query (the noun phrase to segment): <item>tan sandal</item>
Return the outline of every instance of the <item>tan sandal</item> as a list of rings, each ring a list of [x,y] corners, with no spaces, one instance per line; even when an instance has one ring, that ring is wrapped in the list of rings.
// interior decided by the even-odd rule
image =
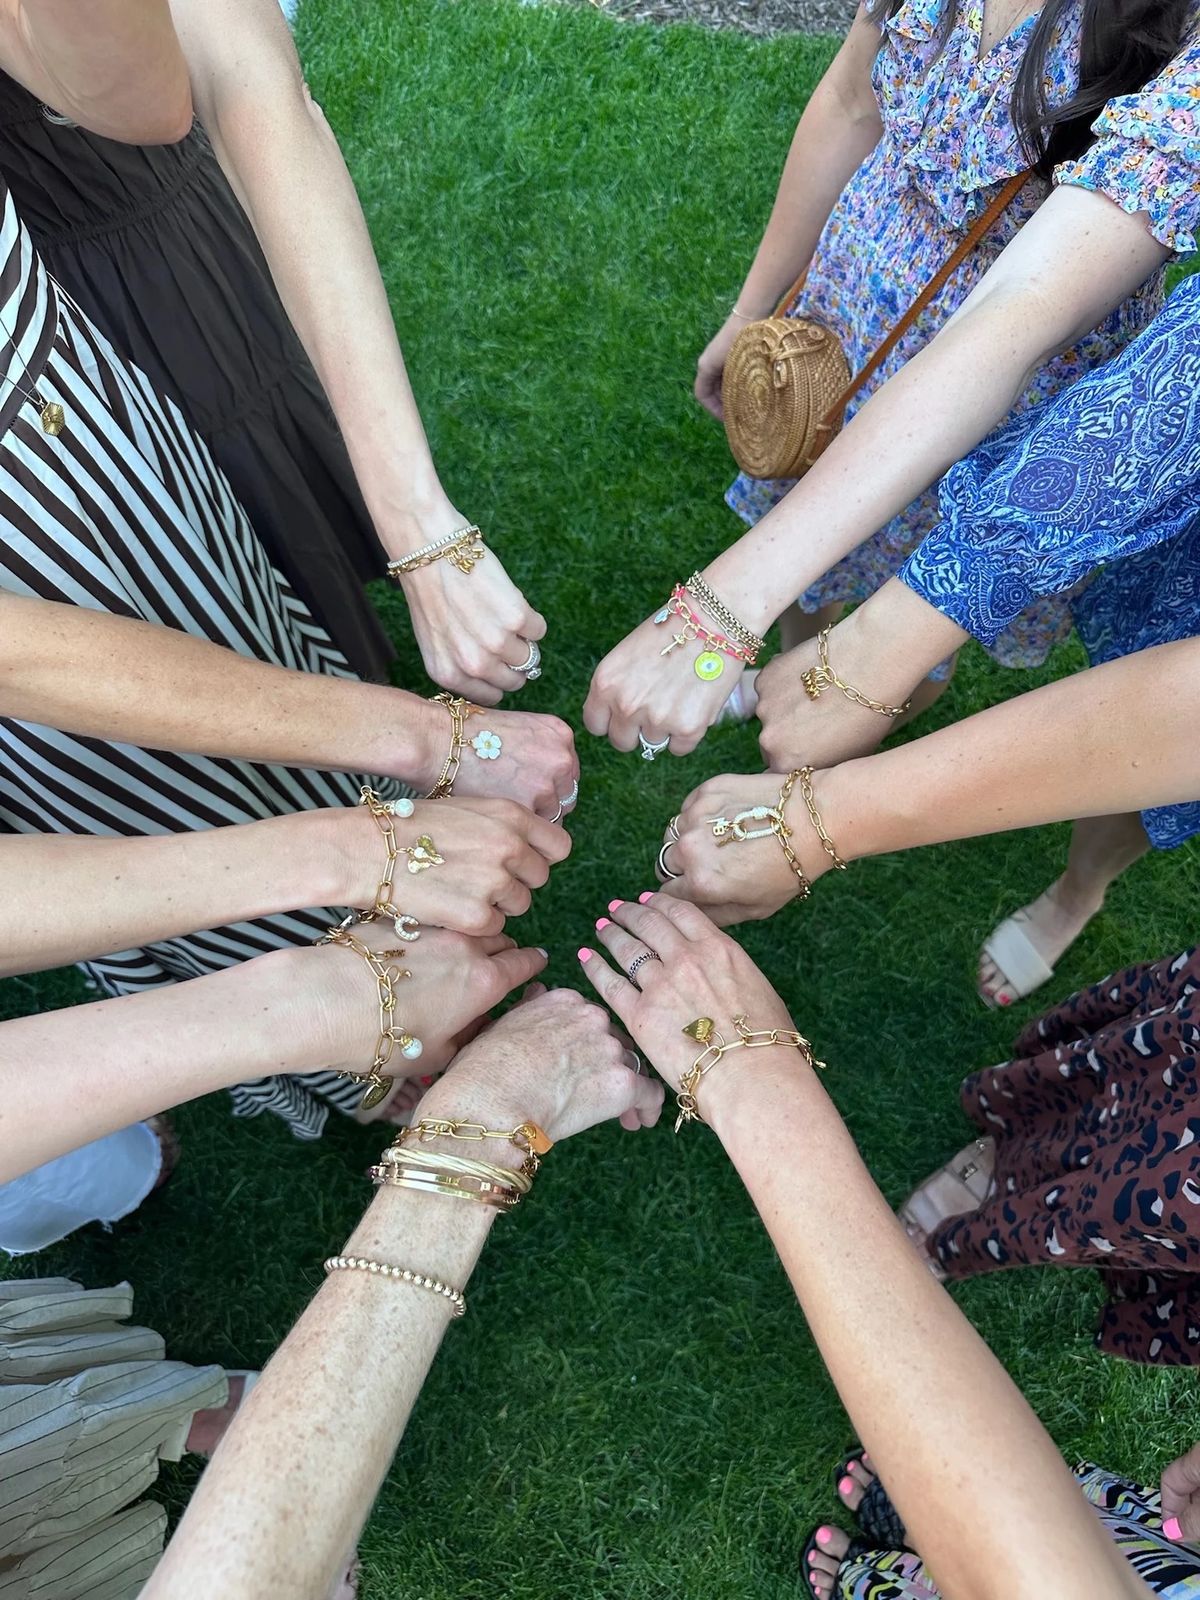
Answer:
[[[983,1158],[991,1152],[994,1158],[994,1141],[979,1137],[918,1186],[899,1211],[898,1215],[911,1239],[928,1254],[927,1246],[930,1235],[947,1220],[976,1211],[993,1197],[996,1191],[994,1173],[986,1169]],[[939,1265],[930,1257],[931,1270],[942,1277]]]

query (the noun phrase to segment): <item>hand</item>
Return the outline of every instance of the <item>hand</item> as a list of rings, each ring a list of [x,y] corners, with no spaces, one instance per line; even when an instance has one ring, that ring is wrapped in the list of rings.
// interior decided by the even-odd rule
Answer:
[[[699,909],[658,893],[640,904],[622,903],[597,924],[599,939],[615,965],[588,948],[579,952],[584,974],[671,1087],[678,1090],[683,1073],[690,1068],[703,1047],[682,1030],[699,1017],[709,1017],[728,1041],[736,1037],[732,1019],[743,1014],[752,1030],[794,1027],[785,1004],[747,954],[733,939],[719,931]],[[633,983],[625,974],[635,957],[650,949],[660,958],[642,963]],[[701,1098],[708,1102],[720,1079],[732,1080],[718,1069],[706,1083]]]
[[[494,706],[505,692],[518,692],[530,680],[516,669],[529,658],[530,643],[544,639],[547,625],[511,581],[498,555],[490,548],[470,574],[462,573],[444,558],[397,579],[409,605],[411,621],[427,674],[439,686],[482,705]],[[402,542],[384,541],[392,560],[469,524],[447,500]]]
[[[723,653],[724,672],[710,683],[697,678],[693,664],[707,646],[692,640],[662,655],[680,625],[674,614],[661,626],[648,619],[624,639],[597,667],[584,708],[585,727],[597,737],[607,736],[616,750],[631,751],[639,747],[639,733],[652,745],[670,737],[669,752],[680,757],[693,751],[716,719],[739,680],[744,665]]]
[[[746,320],[730,315],[699,357],[694,392],[696,400],[719,421],[724,420],[721,394],[724,368],[730,350],[737,336],[747,325]]]
[[[716,923],[723,925],[768,918],[797,896],[799,883],[775,835],[720,844],[713,831],[713,818],[730,819],[757,806],[777,807],[781,785],[777,774],[756,775],[724,775],[708,781],[689,795],[675,823],[679,837],[664,851],[665,866],[680,875],[664,884],[663,894],[695,903]],[[783,819],[793,832],[789,842],[810,881],[815,881],[832,865],[812,827],[797,785],[793,791]],[[820,806],[821,773],[813,775],[814,793]],[[748,829],[770,826],[767,821],[744,820],[743,826]]]
[[[421,1101],[417,1116],[483,1121],[491,1127],[514,1127],[527,1120],[535,1122],[556,1142],[611,1118],[619,1118],[625,1127],[651,1126],[658,1121],[663,1099],[661,1084],[630,1069],[627,1049],[613,1031],[607,1014],[574,991],[561,989],[538,994],[512,1009],[464,1049],[449,1070]]]
[[[1183,1456],[1169,1465],[1162,1474],[1161,1493],[1164,1528],[1168,1538],[1175,1538],[1174,1529],[1168,1532],[1165,1525],[1173,1517],[1179,1525],[1178,1541],[1200,1545],[1200,1443]]]
[[[403,1056],[398,1047],[384,1071],[397,1078],[437,1073],[448,1064],[485,1015],[514,989],[531,981],[546,965],[546,954],[538,949],[519,949],[512,939],[499,935],[477,939],[436,928],[423,929],[419,943],[399,949],[390,923],[357,924],[347,931],[373,951],[389,953],[384,965],[412,976],[393,980],[396,999],[395,1025],[422,1041],[422,1052],[416,1059]],[[299,984],[297,1029],[325,1028],[327,1035],[327,1068],[363,1073],[368,1071],[380,1033],[376,981],[364,960],[353,950],[331,944],[293,953],[306,959]],[[291,1070],[285,1060],[279,1070]]]
[[[452,798],[505,797],[551,821],[559,821],[577,800],[580,771],[572,729],[560,719],[548,715],[488,709],[487,713],[469,718],[464,732],[469,741],[482,731],[493,731],[501,740],[501,753],[494,759],[480,759],[469,743],[463,749]],[[448,749],[451,726],[447,715],[443,729]]]
[[[395,864],[391,902],[421,923],[476,936],[501,933],[507,916],[521,916],[531,907],[532,891],[546,885],[551,867],[565,859],[572,848],[569,834],[511,800],[455,797],[438,801],[416,801],[411,818],[393,817],[397,843],[402,849],[428,833],[445,863],[411,874],[403,852]],[[326,820],[332,828],[339,887],[329,903],[370,910],[387,859],[383,835],[366,806],[302,815]]]

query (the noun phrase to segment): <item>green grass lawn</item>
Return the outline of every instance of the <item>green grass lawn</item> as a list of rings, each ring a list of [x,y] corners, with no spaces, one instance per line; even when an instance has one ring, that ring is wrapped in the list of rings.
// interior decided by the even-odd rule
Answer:
[[[439,463],[456,501],[482,524],[550,623],[545,674],[520,702],[579,726],[584,779],[573,853],[517,932],[552,951],[551,981],[575,983],[574,953],[609,900],[648,888],[663,821],[702,777],[759,765],[752,731],[722,730],[684,764],[620,756],[583,734],[578,714],[594,662],[691,567],[710,558],[736,530],[720,496],[732,470],[719,430],[689,399],[695,357],[731,299],[761,226],[798,110],[830,55],[830,43],[624,26],[590,10],[525,8],[506,0],[305,0],[298,35],[314,92],[339,134],[362,195]],[[829,1471],[851,1432],[760,1225],[708,1132],[674,1140],[668,1124],[636,1139],[603,1129],[553,1153],[531,1204],[498,1224],[471,1291],[471,1315],[450,1333],[363,1542],[365,1600],[550,1600],[565,1596],[791,1600],[803,1535],[835,1508]],[[1003,1016],[983,1011],[971,981],[980,935],[1058,873],[1067,832],[1050,829],[862,863],[744,938],[831,1065],[826,1081],[890,1198],[964,1141],[954,1090],[964,1071],[1002,1058],[1034,1002]],[[380,1135],[340,1124],[315,1148],[296,1143],[272,1120],[234,1124],[218,1096],[179,1113],[185,1160],[165,1191],[109,1236],[94,1228],[37,1258],[33,1271],[135,1283],[139,1318],[162,1330],[174,1357],[246,1367],[264,1363],[318,1281],[320,1259],[343,1240],[369,1194],[362,1174]],[[1135,1369],[1098,1356],[1090,1344],[1099,1291],[1089,1272],[1003,1274],[956,1291],[1065,1450],[1150,1476],[1191,1437],[1192,1377]],[[1139,864],[1059,969],[1060,994],[1118,966],[1180,949],[1196,937],[1197,856],[1185,850]],[[929,724],[947,722],[1081,664],[1071,645],[1041,674],[1005,674],[974,649]],[[0,984],[1,1016],[85,999],[73,973]],[[379,597],[402,648],[401,682],[422,682],[399,600]],[[164,1470],[158,1493],[178,1509],[196,1478],[190,1464]],[[878,1338],[887,1339],[891,1306],[880,1296]]]

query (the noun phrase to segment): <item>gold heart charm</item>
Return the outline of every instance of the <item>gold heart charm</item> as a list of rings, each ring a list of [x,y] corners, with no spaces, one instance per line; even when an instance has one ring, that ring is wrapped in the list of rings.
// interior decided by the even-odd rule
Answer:
[[[684,1027],[682,1031],[702,1044],[707,1045],[714,1032],[714,1023],[712,1019],[707,1017],[700,1017]]]

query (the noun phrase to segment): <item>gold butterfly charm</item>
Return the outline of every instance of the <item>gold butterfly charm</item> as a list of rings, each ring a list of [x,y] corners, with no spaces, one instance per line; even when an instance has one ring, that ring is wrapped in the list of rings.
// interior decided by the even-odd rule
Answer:
[[[704,1045],[708,1044],[714,1032],[714,1023],[712,1019],[707,1017],[700,1017],[687,1025],[681,1030],[687,1035]]]
[[[420,835],[415,846],[405,847],[405,853],[408,857],[408,869],[410,873],[417,873],[435,865],[444,864],[444,858],[438,851],[430,835]]]

